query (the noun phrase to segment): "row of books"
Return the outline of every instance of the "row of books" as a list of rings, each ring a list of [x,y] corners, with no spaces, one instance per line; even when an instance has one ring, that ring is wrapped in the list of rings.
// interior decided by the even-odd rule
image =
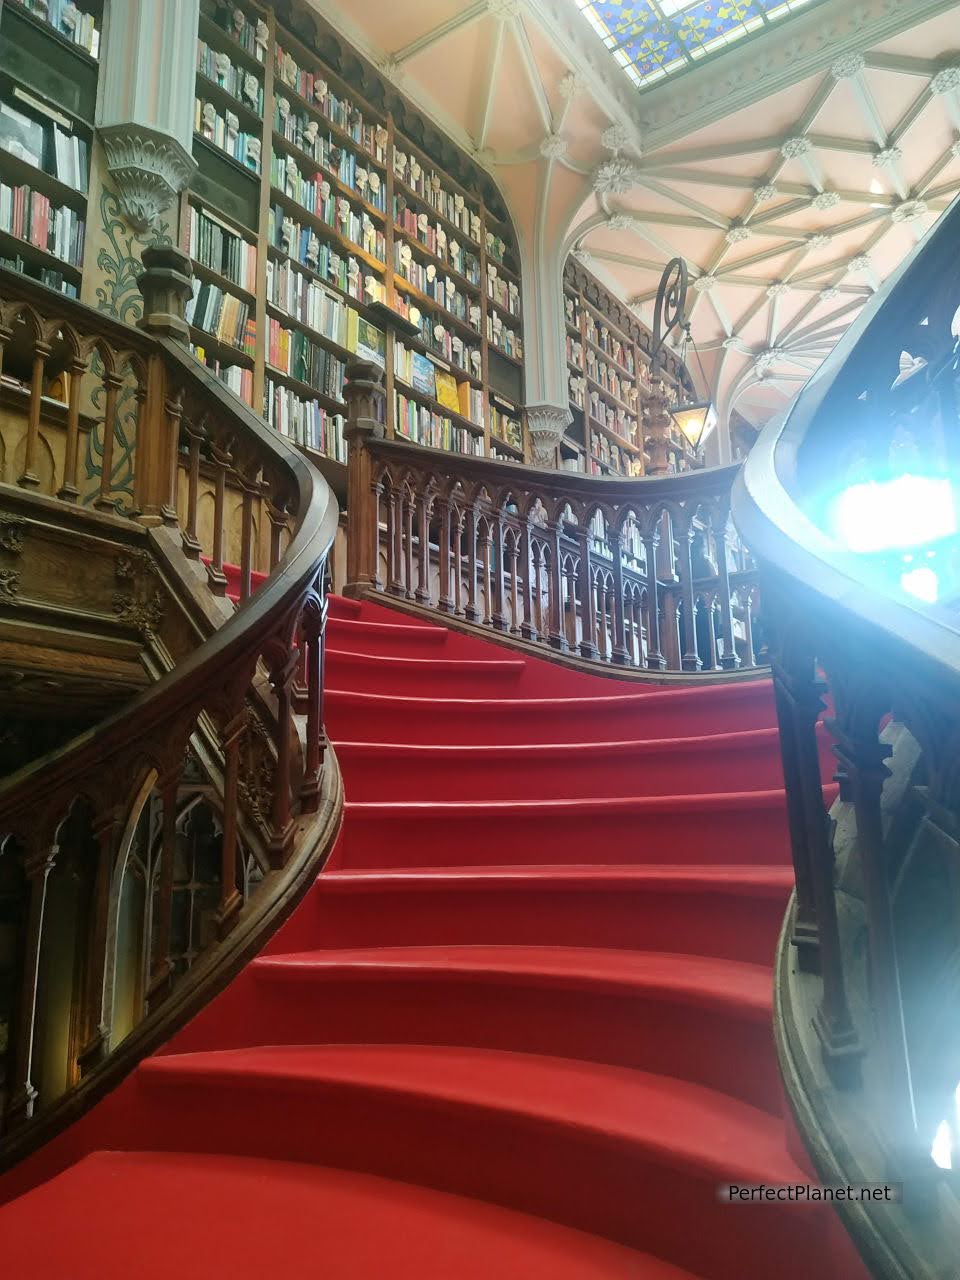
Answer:
[[[347,449],[344,434],[345,419],[342,415],[329,412],[315,400],[303,399],[290,389],[267,377],[265,381],[264,400],[264,416],[270,425],[297,444],[308,447],[339,462],[347,463]]]
[[[448,263],[452,268],[475,285],[480,285],[480,259],[456,240],[449,237],[440,222],[431,224],[426,214],[418,213],[408,205],[402,196],[395,196],[394,201],[394,217],[397,227],[437,258]]]
[[[522,452],[523,444],[522,425],[520,420],[515,413],[511,413],[491,399],[490,406],[490,436],[506,443],[515,449]]]
[[[482,354],[480,349],[465,342],[459,334],[453,334],[442,322],[438,314],[422,310],[404,294],[398,291],[391,306],[397,313],[418,326],[420,341],[446,361],[479,381],[482,373]]]
[[[328,350],[311,341],[303,332],[286,328],[277,319],[269,318],[268,323],[268,364],[279,372],[286,373],[331,399],[342,400],[342,391],[345,372],[345,362]]]
[[[464,427],[455,425],[449,418],[397,392],[396,399],[395,435],[425,446],[473,456],[482,456],[483,438]]]
[[[589,413],[594,420],[632,443],[637,443],[638,427],[637,418],[626,413],[624,409],[615,407],[604,401],[596,391],[589,393]]]
[[[480,326],[480,308],[478,303],[459,288],[453,278],[440,274],[433,263],[424,264],[413,256],[409,246],[399,242],[394,245],[395,272],[451,314],[465,323],[469,324],[479,332]]]
[[[234,122],[238,121],[235,115],[230,123],[218,113],[214,105],[196,98],[194,126],[198,134],[253,172],[260,173],[261,138],[241,130]]]
[[[568,393],[570,401],[578,408],[582,409],[586,408],[586,378],[582,375],[573,370],[568,370]]]
[[[338,97],[330,87],[322,72],[314,73],[304,71],[290,54],[277,43],[275,54],[275,73],[278,84],[284,84],[293,89],[301,98],[314,105],[320,115],[344,132],[381,164],[385,162],[388,135],[385,127],[366,120],[358,106],[345,97]]]
[[[59,112],[56,118],[37,100],[20,89],[17,107],[8,102],[0,101],[0,149],[45,172],[79,191],[86,191],[89,175],[89,148],[86,140],[60,127]]]
[[[52,269],[39,267],[35,264],[28,262],[20,255],[12,257],[0,257],[0,266],[7,269],[36,280],[47,287],[68,297],[76,298],[80,295],[77,286],[63,277],[62,273]]]
[[[393,167],[396,177],[464,234],[479,245],[481,237],[481,222],[479,213],[468,206],[462,194],[448,190],[442,177],[434,170],[427,172],[414,154],[408,154],[395,145],[393,155]]]
[[[497,314],[487,315],[487,339],[494,348],[518,360],[523,360],[523,347],[521,335],[503,323]]]
[[[457,380],[452,372],[441,368],[429,357],[411,349],[397,341],[394,345],[394,374],[398,380],[422,395],[432,398],[444,408],[465,418],[479,426],[483,426],[484,404],[484,393],[465,380]]]
[[[579,298],[575,296],[564,295],[564,306],[566,323],[571,326],[578,329],[580,328],[580,317],[581,311]]]
[[[584,370],[584,350],[582,341],[568,332],[566,335],[566,358],[569,365],[578,370]]]
[[[284,111],[278,98],[275,119],[275,130],[290,143],[308,155],[345,185],[355,191],[380,212],[386,212],[386,184],[380,172],[369,167],[369,159],[360,157],[327,134],[321,134],[318,123],[303,112]]]
[[[252,294],[256,289],[257,251],[256,245],[247,241],[207,209],[189,204],[186,211],[187,233],[190,256],[202,265],[216,272]]]
[[[193,295],[186,305],[186,318],[188,323],[229,345],[234,346],[252,356],[256,354],[256,328],[247,303],[215,285],[195,279],[193,283]]]
[[[268,300],[290,316],[341,347],[365,359],[384,365],[386,343],[385,334],[363,317],[339,295],[326,288],[320,283],[292,270],[271,272],[268,281]]]
[[[591,460],[600,462],[619,475],[630,476],[642,474],[642,461],[611,442],[600,433],[592,432],[590,438]],[[599,474],[599,469],[592,468],[592,474]]]
[[[519,286],[512,280],[507,280],[495,273],[496,268],[489,266],[487,277],[487,293],[489,298],[511,315],[519,317],[521,313],[521,300]]]
[[[372,272],[366,271],[356,258],[319,239],[312,228],[305,227],[286,215],[281,206],[272,206],[269,217],[269,234],[271,244],[327,282],[360,301],[370,302],[385,301],[385,288],[383,282]],[[287,269],[290,264],[276,264],[268,262],[268,290],[272,270]]]
[[[194,355],[232,391],[249,406],[253,406],[253,370],[241,366],[223,362],[215,356],[209,355],[201,344],[196,344],[191,347]]]
[[[202,40],[197,41],[197,72],[218,85],[227,93],[259,116],[263,115],[263,85],[258,77],[244,68],[234,65],[227,54],[210,46]]]
[[[589,311],[586,316],[586,335],[588,340],[607,354],[628,374],[635,375],[636,371],[635,353],[632,344],[623,342],[604,325],[598,323]]]
[[[255,22],[251,21],[239,6],[232,3],[217,3],[212,15],[213,22],[248,53],[254,56],[261,62],[266,60],[267,25],[261,21]]]
[[[307,177],[301,173],[289,157],[274,155],[271,164],[271,182],[273,187],[315,216],[340,235],[380,262],[384,262],[386,255],[386,240],[383,230],[375,224],[366,210],[354,208],[347,197],[338,194],[318,175]]]
[[[626,402],[627,406],[635,410],[639,392],[636,382],[617,371],[615,366],[598,357],[592,349],[588,348],[586,352],[586,370],[588,377],[612,395]]]
[[[507,266],[510,270],[510,264],[507,260],[509,248],[505,240],[491,231],[487,231],[485,235],[485,245],[488,257],[499,265]]]
[[[73,0],[18,0],[22,7],[48,24],[71,42],[81,47],[93,57],[98,58],[99,54],[100,32],[94,16],[90,13],[80,10]]]
[[[76,267],[82,264],[85,233],[85,224],[81,215],[73,208],[52,205],[49,198],[25,185],[13,187],[0,182],[0,230],[29,243]]]

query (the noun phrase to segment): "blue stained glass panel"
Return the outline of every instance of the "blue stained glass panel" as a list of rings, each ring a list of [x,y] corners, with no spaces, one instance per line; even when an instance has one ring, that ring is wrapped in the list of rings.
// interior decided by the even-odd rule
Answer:
[[[819,0],[575,0],[578,6],[601,36],[624,70],[642,88],[687,68],[704,57],[717,53],[742,38],[761,31]]]

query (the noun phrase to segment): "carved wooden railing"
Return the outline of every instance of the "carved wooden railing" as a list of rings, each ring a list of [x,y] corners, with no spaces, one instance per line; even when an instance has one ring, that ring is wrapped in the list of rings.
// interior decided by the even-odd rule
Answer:
[[[903,1184],[904,1202],[840,1205],[870,1267],[881,1277],[944,1277],[955,1273],[960,1234],[956,1197],[960,1150],[957,1092],[960,1075],[960,640],[954,617],[907,594],[909,567],[919,562],[947,574],[957,563],[957,532],[929,547],[903,549],[882,557],[854,555],[831,533],[830,505],[844,485],[916,474],[952,485],[956,501],[960,434],[960,203],[956,203],[877,297],[801,396],[784,426],[763,432],[734,491],[734,517],[760,562],[779,719],[797,887],[779,955],[777,1001],[781,1062],[794,1110],[824,1180],[833,1182],[894,1181]],[[823,807],[815,724],[827,703],[841,794],[828,819]]]
[[[337,523],[337,503],[314,468],[242,405],[180,346],[189,262],[174,249],[145,252],[143,328],[132,329],[7,272],[0,272],[0,344],[9,402],[2,420],[9,485],[0,485],[0,507],[8,535],[0,547],[0,607],[27,623],[41,611],[31,539],[63,510],[75,508],[91,549],[117,538],[115,625],[140,631],[145,662],[160,677],[141,694],[83,736],[0,781],[0,1111],[0,1158],[12,1159],[73,1115],[221,985],[307,884],[340,819],[340,782],[335,760],[324,752],[322,709],[325,563]],[[178,628],[164,632],[164,594],[181,597]],[[227,600],[230,546],[236,556],[235,609]]]
[[[737,468],[729,467],[640,480],[598,479],[461,456],[382,439],[376,400],[382,393],[379,369],[370,364],[352,368],[356,393],[346,431],[349,443],[348,504],[350,515],[346,594],[382,593],[488,629],[492,633],[624,672],[731,672],[764,662],[762,634],[756,626],[758,582],[753,563],[730,522],[730,489]]]

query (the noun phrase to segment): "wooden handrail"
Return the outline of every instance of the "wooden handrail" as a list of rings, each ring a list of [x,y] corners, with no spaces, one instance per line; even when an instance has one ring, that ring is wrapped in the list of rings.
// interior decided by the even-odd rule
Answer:
[[[379,368],[360,362],[348,369],[348,504],[350,515],[346,595],[382,593],[513,640],[621,673],[717,674],[755,668],[763,658],[754,625],[758,602],[758,582],[752,560],[729,521],[729,498],[736,466],[631,480],[602,479],[459,455],[382,438],[376,402],[382,393]]]
[[[17,943],[20,978],[15,1024],[0,1076],[1,1159],[17,1157],[66,1120],[212,994],[308,882],[336,829],[341,799],[338,769],[325,744],[321,714],[325,567],[339,518],[336,501],[320,474],[182,347],[182,302],[189,289],[189,261],[175,249],[145,252],[144,321],[134,330],[6,271],[0,272],[0,368],[29,384],[19,485],[0,501],[28,529],[32,491],[78,511],[84,502],[110,514],[114,525],[138,526],[142,548],[117,557],[118,611],[135,617],[150,642],[154,560],[182,581],[202,619],[207,637],[137,697],[82,736],[0,781],[0,856],[22,879],[24,910]],[[69,1033],[54,1048],[44,1003],[56,965],[67,965],[56,981],[74,984]],[[217,601],[231,586],[224,564],[228,496],[237,501],[241,527],[236,610]],[[100,455],[88,454],[85,478],[79,475],[77,421],[83,407],[104,424]],[[115,936],[130,910],[145,963],[137,973],[123,973]],[[74,957],[60,957],[50,933],[62,908],[87,942]],[[44,393],[66,373],[67,430],[46,422]],[[144,885],[138,914],[122,896],[134,862]],[[91,886],[68,901],[59,884],[68,873]],[[188,938],[176,936],[175,903],[188,914]],[[116,449],[126,449],[122,492],[118,493]],[[179,861],[204,865],[185,885]],[[117,984],[132,993],[119,1023]],[[197,519],[201,498],[213,522]],[[163,645],[156,643],[152,661],[163,664]],[[303,711],[301,748],[295,711]]]
[[[781,1057],[790,1099],[825,1180],[868,1181],[873,1177],[903,1181],[910,1210],[845,1208],[845,1216],[878,1275],[946,1274],[959,1242],[947,1219],[916,1218],[917,1208],[933,1211],[944,1177],[930,1155],[939,1122],[955,1127],[954,1091],[960,1076],[960,1052],[953,1036],[932,1033],[956,982],[951,958],[960,944],[960,925],[938,913],[937,901],[954,894],[944,861],[955,848],[960,819],[956,756],[960,733],[960,635],[954,618],[905,594],[896,578],[882,577],[870,560],[837,544],[828,521],[829,502],[845,484],[897,474],[896,449],[914,433],[923,443],[922,468],[950,479],[956,493],[960,346],[950,327],[960,300],[958,200],[870,304],[801,394],[785,423],[764,430],[734,487],[732,512],[761,566],[797,885],[778,965]],[[823,808],[816,722],[828,704],[841,793],[830,822]],[[919,374],[896,387],[901,350],[927,361]]]

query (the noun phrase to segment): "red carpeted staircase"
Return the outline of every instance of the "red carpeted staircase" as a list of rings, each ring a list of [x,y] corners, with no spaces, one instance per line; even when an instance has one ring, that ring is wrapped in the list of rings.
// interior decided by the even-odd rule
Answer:
[[[0,1182],[6,1197],[64,1170],[0,1211],[5,1273],[20,1278],[321,1277],[325,1280],[588,1280],[617,1277],[647,1280],[856,1280],[864,1273],[829,1207],[721,1204],[717,1184],[808,1181],[783,1111],[772,1033],[772,959],[792,880],[770,684],[766,680],[677,687],[631,685],[575,672],[375,606],[333,599],[328,634],[326,720],[342,766],[347,800],[343,829],[325,872],[274,941],[206,1011],[70,1131]]]

